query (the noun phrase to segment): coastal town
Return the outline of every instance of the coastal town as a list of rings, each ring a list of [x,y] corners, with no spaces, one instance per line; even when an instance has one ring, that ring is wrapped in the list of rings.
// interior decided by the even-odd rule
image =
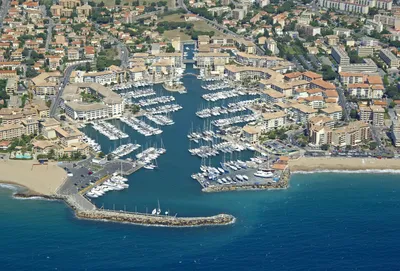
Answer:
[[[145,211],[101,209],[96,199],[121,190],[131,190],[135,186],[130,177],[142,172],[159,172],[159,179],[175,172],[174,178],[180,178],[200,185],[203,192],[282,189],[289,187],[291,173],[300,171],[349,170],[400,170],[400,73],[400,7],[390,0],[346,1],[324,0],[314,1],[248,0],[178,0],[158,1],[102,0],[14,1],[2,0],[0,15],[0,170],[5,173],[1,181],[22,185],[31,191],[24,196],[37,195],[66,200],[80,218],[125,221],[137,224],[188,226],[230,224],[236,220],[233,216],[223,214],[204,218],[186,218],[161,208],[160,203]],[[162,167],[163,160],[173,161],[181,153],[174,149],[185,149],[182,158],[197,166],[196,170],[184,175],[182,170]],[[28,179],[31,173],[41,177],[36,180]],[[193,168],[177,161],[182,168]]]

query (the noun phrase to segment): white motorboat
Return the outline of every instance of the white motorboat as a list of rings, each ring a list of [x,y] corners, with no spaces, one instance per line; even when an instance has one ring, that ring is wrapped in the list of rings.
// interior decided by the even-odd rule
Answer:
[[[264,178],[271,178],[273,177],[273,173],[270,171],[258,171],[254,173],[254,176]]]

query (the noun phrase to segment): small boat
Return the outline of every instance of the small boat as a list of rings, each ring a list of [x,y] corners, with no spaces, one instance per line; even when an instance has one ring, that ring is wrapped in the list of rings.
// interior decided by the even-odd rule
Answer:
[[[250,180],[249,179],[248,176],[244,175],[242,175],[243,179],[246,181]]]
[[[157,209],[153,209],[152,213],[150,214],[155,215],[157,214]]]

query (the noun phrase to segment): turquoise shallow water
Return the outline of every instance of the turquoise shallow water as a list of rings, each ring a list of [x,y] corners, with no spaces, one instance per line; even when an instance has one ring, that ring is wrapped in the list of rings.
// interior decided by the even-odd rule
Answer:
[[[8,190],[0,190],[0,202],[1,206],[0,247],[0,266],[5,270],[30,270],[34,269],[53,270],[161,270],[267,270],[396,270],[400,268],[398,247],[400,215],[399,183],[397,175],[349,174],[324,174],[294,175],[289,189],[284,191],[269,191],[208,194],[201,197],[176,199],[182,203],[189,202],[193,213],[214,213],[220,211],[231,213],[237,217],[237,223],[232,226],[178,229],[168,228],[157,228],[77,220],[63,203],[35,200],[12,200]]]

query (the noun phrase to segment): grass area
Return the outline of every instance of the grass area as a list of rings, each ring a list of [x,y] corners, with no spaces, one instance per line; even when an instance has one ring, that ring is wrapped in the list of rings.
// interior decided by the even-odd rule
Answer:
[[[157,23],[158,22],[166,21],[171,22],[184,22],[184,18],[183,17],[181,19],[181,15],[182,16],[184,15],[181,13],[177,13],[175,14],[168,15],[166,16],[162,16],[158,17]]]
[[[224,35],[224,34],[206,23],[205,21],[201,20],[199,21],[191,22],[194,26],[193,30],[207,32],[214,31],[216,36]],[[161,22],[165,21],[170,22],[184,22],[183,14],[181,13],[179,14],[173,14],[161,17],[159,17],[157,22]],[[190,37],[184,33],[180,32],[180,30],[176,29],[177,30],[165,31],[164,35],[162,36],[168,39],[169,39],[173,37],[180,36],[182,40],[186,40],[190,39]]]
[[[113,48],[109,49],[107,49],[102,52],[104,52],[106,57],[109,59],[113,59],[117,57],[118,55],[117,49]]]
[[[179,36],[182,42],[184,40],[189,40],[192,38],[180,29],[176,29],[174,30],[165,31],[163,34],[163,37],[168,40],[172,40],[171,39]]]

